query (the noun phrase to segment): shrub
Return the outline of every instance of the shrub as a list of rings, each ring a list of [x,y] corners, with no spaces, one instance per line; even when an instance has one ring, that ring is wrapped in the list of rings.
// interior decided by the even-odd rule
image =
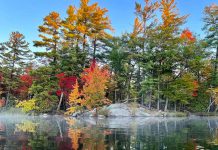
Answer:
[[[16,106],[17,108],[21,108],[23,112],[27,113],[28,112],[38,110],[39,108],[40,107],[36,106],[36,100],[34,99],[30,99],[32,100],[26,100],[19,102]]]

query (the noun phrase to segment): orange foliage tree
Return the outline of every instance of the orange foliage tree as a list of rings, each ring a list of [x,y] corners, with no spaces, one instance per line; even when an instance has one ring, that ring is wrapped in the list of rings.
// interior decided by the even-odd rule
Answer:
[[[181,35],[181,38],[185,40],[189,40],[187,41],[192,42],[196,41],[196,39],[193,35],[191,31],[189,29],[185,29],[185,31],[184,29]]]
[[[79,87],[78,81],[76,81],[76,83],[70,95],[69,96],[69,103],[70,107],[67,110],[66,114],[71,114],[85,107],[90,110],[96,108],[106,105],[111,103],[111,101],[105,97],[106,93],[107,85],[110,75],[108,69],[104,68],[100,68],[96,63],[96,61],[93,61],[90,66],[89,68],[84,69],[84,70],[81,76],[83,83],[84,83],[83,88],[80,92]]]
[[[179,16],[175,9],[176,9],[176,7],[175,0],[161,0],[160,4],[161,4],[160,8],[161,8],[163,24],[162,26],[165,30],[165,28],[174,27],[174,29],[176,29],[175,26],[176,27],[184,23],[184,22],[187,17],[188,16],[183,16],[179,17]]]
[[[84,105],[89,109],[97,108],[110,103],[110,100],[109,100],[105,97],[106,93],[107,86],[106,85],[109,79],[110,75],[108,69],[102,68],[101,68],[97,65],[95,61],[93,61],[90,67],[86,69],[84,69],[84,72],[83,72],[81,77],[84,82],[83,91],[85,99],[85,101]]]

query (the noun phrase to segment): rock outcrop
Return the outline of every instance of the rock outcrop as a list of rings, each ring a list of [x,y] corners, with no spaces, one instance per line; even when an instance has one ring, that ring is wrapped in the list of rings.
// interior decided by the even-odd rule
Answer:
[[[121,103],[117,104],[111,104],[110,106],[106,106],[98,110],[98,115],[96,115],[96,109],[95,109],[91,111],[87,111],[82,113],[81,112],[77,112],[71,116],[75,117],[94,117],[98,116],[98,118],[113,117],[174,117],[178,116],[178,113],[181,116],[185,116],[185,113],[164,112],[162,111],[150,110],[138,104],[132,103],[133,104],[128,104]]]

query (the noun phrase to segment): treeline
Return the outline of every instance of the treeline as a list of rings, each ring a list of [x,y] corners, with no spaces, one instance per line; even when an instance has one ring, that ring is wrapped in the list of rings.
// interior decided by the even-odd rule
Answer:
[[[111,35],[114,30],[111,25],[110,19],[107,15],[108,9],[99,7],[98,3],[90,4],[88,0],[81,0],[78,9],[74,6],[69,6],[66,12],[68,17],[62,19],[58,12],[52,12],[43,19],[43,24],[39,26],[39,33],[40,41],[33,41],[35,47],[42,47],[42,51],[33,53],[29,49],[29,45],[25,40],[24,35],[18,32],[12,32],[8,41],[1,43],[0,53],[1,65],[0,69],[1,75],[1,98],[6,101],[6,106],[13,106],[22,107],[27,111],[34,110],[40,112],[50,112],[56,110],[66,110],[71,113],[78,109],[92,109],[113,102],[138,102],[150,109],[154,108],[165,111],[169,110],[208,111],[216,111],[218,102],[218,80],[217,76],[218,58],[218,5],[214,4],[205,7],[203,16],[204,20],[205,39],[201,39],[188,29],[183,27],[188,15],[180,16],[177,10],[175,0],[160,0],[156,2],[149,0],[144,0],[143,4],[135,3],[135,17],[133,31],[117,37]],[[161,18],[156,16],[161,11]]]

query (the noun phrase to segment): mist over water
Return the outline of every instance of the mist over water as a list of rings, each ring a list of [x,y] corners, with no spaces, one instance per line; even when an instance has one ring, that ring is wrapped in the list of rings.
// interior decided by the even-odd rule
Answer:
[[[66,118],[62,116],[36,116],[34,117],[22,115],[0,115],[0,150],[6,149],[9,150],[81,150],[105,150],[103,149],[124,150],[133,149],[142,150],[146,149],[151,150],[165,150],[163,149],[175,150],[186,149],[184,150],[201,149],[211,149],[215,150],[218,149],[218,118],[208,117],[199,118],[201,117],[185,118],[112,118],[106,119],[86,118],[77,120],[72,118]]]

